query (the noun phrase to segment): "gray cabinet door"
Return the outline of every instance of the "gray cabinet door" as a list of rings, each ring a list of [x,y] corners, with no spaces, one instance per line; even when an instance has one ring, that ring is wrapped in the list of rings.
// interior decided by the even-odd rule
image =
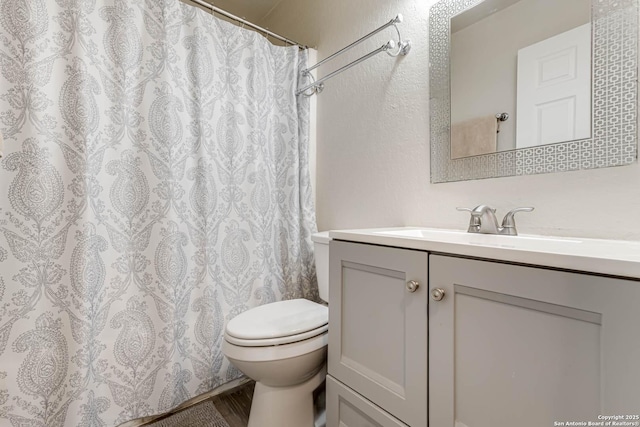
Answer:
[[[408,426],[397,419],[379,408],[358,394],[330,376],[327,376],[327,427],[406,427]]]
[[[428,255],[424,252],[335,241],[330,242],[329,345],[328,368],[331,375],[375,404],[412,427],[424,427],[427,422],[427,273]],[[406,287],[409,281],[419,282],[419,286],[413,293]]]
[[[446,293],[442,300],[429,302],[429,385],[430,425],[441,427],[500,427],[505,426],[534,427],[560,425],[569,421],[598,422],[601,415],[638,415],[640,411],[640,341],[638,333],[640,322],[640,282],[458,258],[432,255],[430,259],[430,290],[441,289]]]

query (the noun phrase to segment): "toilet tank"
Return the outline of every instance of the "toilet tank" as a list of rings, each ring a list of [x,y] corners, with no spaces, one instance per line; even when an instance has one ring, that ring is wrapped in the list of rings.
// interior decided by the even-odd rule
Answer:
[[[319,295],[322,300],[328,303],[329,299],[328,292],[329,294],[329,242],[330,240],[328,231],[312,234],[312,240],[314,243],[315,263],[316,265],[317,279],[319,290]]]

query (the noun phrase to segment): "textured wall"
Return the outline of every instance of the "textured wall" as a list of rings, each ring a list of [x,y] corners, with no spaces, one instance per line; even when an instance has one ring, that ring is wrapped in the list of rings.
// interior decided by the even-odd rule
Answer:
[[[382,54],[328,81],[325,90],[318,98],[317,207],[319,229],[359,228],[385,226],[418,225],[466,229],[468,214],[456,212],[455,206],[473,206],[484,203],[497,207],[500,215],[515,206],[536,206],[536,212],[520,214],[518,224],[520,231],[526,233],[608,238],[640,239],[640,167],[637,163],[630,166],[597,170],[438,184],[429,183],[428,12],[433,0],[284,0],[261,24],[301,42],[318,47],[318,57],[323,58],[350,43],[400,13],[406,18],[401,27],[403,36],[412,39],[414,48],[408,56],[397,60]],[[320,68],[320,75],[380,45],[394,33],[390,30],[379,35],[334,64],[330,63]]]

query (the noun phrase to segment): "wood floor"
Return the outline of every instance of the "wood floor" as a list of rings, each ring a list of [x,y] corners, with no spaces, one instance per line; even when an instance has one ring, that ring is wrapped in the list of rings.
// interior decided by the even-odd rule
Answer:
[[[121,427],[218,427],[247,427],[255,382],[250,381],[194,404],[186,406],[181,409],[146,422],[134,425],[120,426]]]
[[[208,399],[213,402],[218,410],[230,427],[247,427],[250,411],[254,387],[255,382],[250,382],[217,396]]]
[[[198,403],[187,407],[143,425],[147,427],[218,427],[222,425],[226,427],[225,423],[230,427],[247,427],[249,418],[255,382],[249,381]],[[314,392],[314,402],[316,418],[315,427],[325,427],[326,423],[325,416],[325,389],[324,384]],[[216,408],[210,408],[211,402]],[[219,415],[215,414],[216,410]]]

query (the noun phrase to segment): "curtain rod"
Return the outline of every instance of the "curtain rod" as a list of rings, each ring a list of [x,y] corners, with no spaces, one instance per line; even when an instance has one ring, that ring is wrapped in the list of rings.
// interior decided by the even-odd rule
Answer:
[[[252,28],[257,31],[277,39],[291,45],[296,45],[300,47],[300,49],[307,49],[307,46],[294,41],[273,32],[269,30],[252,23],[244,19],[234,15],[229,12],[214,5],[206,2],[202,0],[188,0],[212,11],[220,14],[224,16],[237,22]]]

